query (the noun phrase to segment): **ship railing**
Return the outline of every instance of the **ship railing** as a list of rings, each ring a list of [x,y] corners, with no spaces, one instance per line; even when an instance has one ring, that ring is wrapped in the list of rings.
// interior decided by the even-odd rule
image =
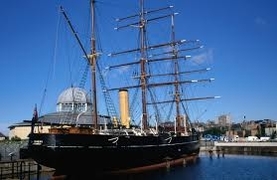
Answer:
[[[157,131],[153,128],[151,128],[146,131],[140,129],[134,128],[130,129],[119,129],[107,130],[109,129],[100,130],[99,133],[105,135],[109,135],[126,136],[144,136],[148,135],[157,136],[159,135],[158,131]]]
[[[158,133],[156,129],[152,128],[150,128],[150,132],[154,135],[158,135]]]

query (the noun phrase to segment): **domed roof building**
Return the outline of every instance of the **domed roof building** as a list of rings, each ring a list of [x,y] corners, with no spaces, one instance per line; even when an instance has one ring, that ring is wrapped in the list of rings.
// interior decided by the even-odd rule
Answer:
[[[56,126],[71,125],[91,127],[94,124],[93,119],[93,108],[91,99],[87,91],[79,87],[70,87],[62,92],[58,97],[56,105],[56,112],[47,113],[39,117],[37,124],[33,132],[48,132],[48,129],[52,126]],[[31,130],[31,120],[23,120],[23,122],[17,123],[9,126],[10,131],[9,134],[9,140],[13,137],[18,137],[21,139],[28,139],[28,136]],[[106,125],[109,126],[111,122],[110,116],[98,114],[99,126],[104,129]]]
[[[70,87],[62,92],[59,96],[57,102],[57,112],[69,112],[73,111],[80,112],[84,112],[90,109],[91,110],[92,105],[90,96],[89,95],[84,89],[77,87]]]
[[[56,107],[56,112],[50,113],[39,117],[39,121],[47,124],[58,125],[65,124],[70,124],[83,125],[90,126],[95,122],[92,122],[92,111],[93,111],[91,98],[89,94],[86,90],[79,87],[70,87],[62,92],[58,97]],[[99,115],[100,124],[106,124],[110,122],[110,117],[101,115]]]

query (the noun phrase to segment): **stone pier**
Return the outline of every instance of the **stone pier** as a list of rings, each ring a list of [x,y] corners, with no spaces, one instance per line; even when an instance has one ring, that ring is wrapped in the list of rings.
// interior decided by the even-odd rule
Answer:
[[[277,156],[277,142],[215,142],[214,145],[214,149],[217,151],[223,152],[227,154],[239,154],[258,155],[270,155]]]

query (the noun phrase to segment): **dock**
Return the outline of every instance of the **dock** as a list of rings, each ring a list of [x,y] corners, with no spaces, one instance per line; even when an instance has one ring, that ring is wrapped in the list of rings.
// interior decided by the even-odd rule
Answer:
[[[264,155],[277,156],[277,142],[268,142],[255,141],[251,142],[214,142],[214,146],[211,150],[223,153],[230,154],[238,154],[257,155]]]

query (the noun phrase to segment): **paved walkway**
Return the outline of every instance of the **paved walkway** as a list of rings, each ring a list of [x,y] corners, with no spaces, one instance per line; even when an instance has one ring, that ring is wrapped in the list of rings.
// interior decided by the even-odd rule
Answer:
[[[277,147],[277,142],[216,142],[215,141],[214,146],[229,147]]]

